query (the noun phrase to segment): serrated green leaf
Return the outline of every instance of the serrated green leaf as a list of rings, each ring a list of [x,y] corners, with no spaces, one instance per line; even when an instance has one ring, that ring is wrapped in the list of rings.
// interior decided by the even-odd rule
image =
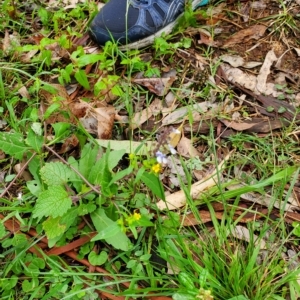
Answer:
[[[64,164],[60,162],[50,162],[52,163],[47,163],[41,168],[40,173],[43,181],[48,185],[62,185],[68,182],[73,173],[73,172],[69,167]]]
[[[165,196],[163,187],[161,182],[158,176],[155,175],[155,174],[144,172],[142,176],[141,175],[141,180],[153,193],[155,195],[161,199],[165,199]]]
[[[91,218],[95,227],[96,228],[98,232],[100,232],[109,226],[113,224],[115,224],[115,222],[108,218],[105,213],[104,209],[98,207],[97,211],[96,211],[91,214]],[[115,235],[113,237],[107,238],[105,240],[108,244],[112,245],[114,248],[119,249],[124,251],[128,251],[131,244],[131,243],[129,239],[123,231],[122,233],[121,228],[120,228],[119,232]]]
[[[48,190],[41,192],[37,200],[36,205],[33,211],[33,218],[41,218],[45,216],[51,216],[55,218],[59,216],[63,216],[70,208],[72,204],[72,201],[68,194],[62,186],[49,186]]]
[[[27,145],[29,145],[32,149],[38,153],[41,153],[43,146],[44,141],[44,137],[35,133],[32,129],[30,129],[27,136],[26,141]]]
[[[60,224],[61,218],[62,217],[57,217],[55,218],[49,217],[47,220],[42,223],[43,228],[48,239],[52,239],[61,235],[65,232],[66,228],[66,225],[62,224]]]
[[[25,143],[22,135],[18,133],[14,133],[0,132],[0,149],[5,152],[5,153],[14,157],[19,160],[23,159],[23,154],[30,149]]]
[[[107,252],[103,251],[98,255],[93,251],[92,250],[88,256],[88,259],[92,266],[98,266],[104,264],[107,260],[108,256]]]
[[[76,75],[74,75],[76,79],[85,89],[89,90],[90,88],[89,82],[88,81],[87,76],[84,70],[79,70],[74,74]]]

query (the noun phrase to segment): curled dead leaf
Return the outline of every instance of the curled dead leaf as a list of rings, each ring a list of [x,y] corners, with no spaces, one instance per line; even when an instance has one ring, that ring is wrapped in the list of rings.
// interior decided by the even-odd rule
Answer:
[[[163,96],[167,94],[169,90],[176,78],[175,76],[170,76],[172,77],[162,78],[149,78],[133,79],[133,82],[143,86],[147,87],[150,91],[159,96]]]
[[[263,25],[253,25],[248,28],[241,30],[232,36],[224,43],[223,47],[226,48],[233,46],[237,44],[244,43],[252,39],[253,39],[257,40],[263,36],[267,28],[267,26]]]
[[[107,107],[95,108],[93,111],[95,112],[95,116],[97,120],[98,124],[97,132],[99,140],[100,139],[109,139],[111,138],[115,115],[115,109],[112,105]]]
[[[192,141],[189,139],[183,136],[182,137],[180,141],[177,146],[177,150],[178,154],[182,155],[183,156],[188,158],[192,158],[196,156],[199,156],[200,154],[197,150],[192,144]]]

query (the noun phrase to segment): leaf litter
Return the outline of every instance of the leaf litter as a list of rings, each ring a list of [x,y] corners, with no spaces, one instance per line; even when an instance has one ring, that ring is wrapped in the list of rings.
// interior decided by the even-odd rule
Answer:
[[[117,103],[118,96],[110,92],[116,83],[109,84],[97,96],[81,87],[78,83],[64,86],[51,81],[47,83],[55,89],[54,93],[44,90],[40,92],[41,101],[39,114],[41,121],[48,113],[49,117],[45,118],[46,125],[64,122],[76,125],[80,122],[86,130],[97,138],[100,145],[113,150],[123,149],[128,154],[139,151],[139,155],[151,155],[164,143],[170,143],[177,152],[171,155],[168,150],[168,161],[161,175],[161,179],[170,191],[165,200],[160,200],[155,204],[159,210],[176,210],[182,219],[184,226],[198,225],[200,220],[191,213],[186,215],[179,209],[187,205],[187,194],[179,188],[187,181],[181,158],[190,159],[197,157],[204,167],[203,171],[194,176],[189,193],[191,199],[197,201],[209,191],[212,187],[226,183],[228,174],[223,173],[227,162],[234,158],[235,153],[216,155],[214,166],[206,167],[204,153],[209,147],[202,135],[208,135],[212,130],[216,133],[218,146],[222,148],[222,142],[229,140],[240,132],[260,135],[268,133],[275,134],[294,123],[299,124],[297,109],[299,105],[299,48],[288,32],[282,31],[283,39],[271,40],[277,36],[270,34],[276,30],[276,25],[264,17],[268,16],[268,5],[273,1],[256,1],[251,3],[246,1],[239,7],[227,5],[237,13],[233,20],[228,20],[223,11],[227,7],[224,3],[209,13],[212,18],[198,17],[199,21],[216,29],[215,36],[205,29],[197,30],[187,29],[186,33],[197,41],[198,45],[208,45],[215,48],[214,61],[222,60],[219,73],[210,74],[212,80],[205,79],[205,85],[201,86],[196,69],[201,74],[206,63],[201,51],[195,47],[175,52],[174,62],[162,59],[156,62],[164,75],[149,77],[139,74],[130,81],[136,85],[146,87],[153,100],[150,104],[134,111],[131,119],[123,118],[124,106]],[[273,208],[271,215],[284,218],[288,222],[299,219],[299,200],[293,195],[289,196],[285,204],[272,197],[269,190],[263,195],[255,191],[248,191],[240,195],[241,201],[233,216],[241,225],[236,225],[232,233],[236,238],[249,241],[249,230],[242,224],[255,221],[270,213],[266,210],[271,204]],[[90,267],[88,260],[78,259],[75,248],[88,242],[95,235],[91,233],[88,237],[75,240],[64,247],[48,248],[49,242],[44,238],[37,245],[48,254],[66,255],[84,265]],[[6,56],[20,44],[20,37],[10,34],[6,29],[1,47]],[[61,49],[57,43],[47,44],[46,50],[50,50],[52,63],[70,59],[70,53]],[[120,140],[115,139],[114,125],[121,120],[120,126],[127,126],[135,134],[132,142],[125,133]],[[137,133],[141,127],[148,123],[159,132],[164,132],[146,142],[142,140],[148,137]],[[91,65],[84,70],[85,75],[94,72],[101,77],[98,81],[91,78],[88,83],[90,88],[109,76],[109,73],[95,71]],[[69,149],[76,149],[79,142],[73,138],[65,141],[56,152],[68,154]],[[199,209],[202,223],[212,222],[211,212],[200,202]],[[229,97],[223,102],[212,95],[219,95],[230,88],[236,93],[233,100]],[[10,221],[3,221],[8,231],[15,232],[21,228],[16,219],[14,225]],[[21,61],[30,62],[39,51],[33,50],[21,55]],[[200,93],[207,83],[217,82],[216,86],[212,87],[214,93],[206,95]],[[243,189],[245,185],[238,183],[226,185],[227,192]],[[223,219],[226,208],[214,206],[217,219]],[[19,86],[19,94],[24,98],[30,98],[26,85]],[[175,70],[174,66],[180,66],[184,72],[164,72],[166,62],[170,65],[169,70]],[[79,1],[70,1],[64,4],[65,9],[75,8]],[[100,53],[93,45],[84,48],[85,53]],[[38,215],[43,213],[44,208],[38,204],[35,213]],[[70,200],[61,193],[65,206],[70,206]],[[259,246],[261,250],[265,248],[266,241],[261,240]],[[35,231],[31,230],[26,238],[38,235]],[[35,37],[35,43],[39,45],[43,37]],[[299,140],[299,129],[294,132],[295,140]],[[98,271],[109,275],[106,270],[96,267]],[[260,19],[260,25],[252,22],[256,17]],[[182,56],[188,54],[188,59],[182,62]],[[107,298],[114,299],[111,293],[106,293]],[[236,179],[242,181],[240,174],[236,174]],[[200,142],[192,137],[200,135]],[[16,149],[15,158],[21,158]],[[38,253],[33,247],[30,251]],[[287,87],[295,91],[290,93]],[[15,173],[21,173],[20,167]],[[179,129],[180,134],[173,134]],[[277,82],[280,78],[280,88]],[[199,68],[199,61],[203,63]]]

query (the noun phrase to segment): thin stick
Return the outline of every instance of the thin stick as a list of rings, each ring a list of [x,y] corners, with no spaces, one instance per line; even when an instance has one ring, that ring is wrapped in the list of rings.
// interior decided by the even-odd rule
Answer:
[[[36,153],[34,153],[30,158],[22,167],[16,176],[5,189],[0,195],[0,198],[2,198],[9,190],[15,182],[21,175],[22,173],[28,165],[32,159],[36,156]]]

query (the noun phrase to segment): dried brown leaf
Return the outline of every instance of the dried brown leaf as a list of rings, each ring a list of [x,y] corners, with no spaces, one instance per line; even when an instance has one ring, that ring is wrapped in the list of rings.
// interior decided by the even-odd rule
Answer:
[[[230,121],[225,119],[221,119],[220,121],[226,126],[235,130],[239,131],[243,131],[261,133],[265,133],[273,131],[273,130],[281,128],[288,124],[287,122],[279,120],[268,120],[260,118],[260,119],[255,118],[257,119],[248,120],[241,122]]]
[[[133,129],[140,127],[140,126],[154,115],[156,115],[161,112],[163,108],[162,103],[163,102],[159,99],[157,97],[147,108],[139,112],[135,113],[132,119],[131,123],[130,128]]]
[[[242,30],[238,32],[232,36],[228,39],[227,40],[223,46],[225,48],[227,48],[233,46],[237,44],[244,43],[252,39],[253,39],[257,40],[263,36],[267,28],[265,25],[254,25]]]
[[[163,96],[167,94],[169,90],[176,78],[175,76],[170,76],[172,77],[162,78],[149,78],[133,79],[133,82],[143,86],[147,87],[150,91],[159,96]]]
[[[266,54],[265,60],[261,68],[257,77],[256,89],[257,89],[259,93],[267,94],[267,78],[271,71],[270,70],[272,65],[276,60],[277,62],[277,58],[275,54],[273,49]]]
[[[209,188],[216,185],[221,175],[220,173],[225,163],[229,158],[232,154],[230,152],[225,158],[217,167],[212,174],[207,175],[204,179],[195,183],[191,186],[191,189],[190,194],[192,199],[196,199],[200,193],[208,188]],[[179,191],[174,193],[167,196],[165,200],[166,201],[161,200],[156,204],[159,210],[167,209],[172,210],[182,207],[186,204],[186,198],[185,191],[181,190]]]
[[[103,107],[94,109],[93,111],[98,123],[97,134],[98,132],[98,138],[101,139],[106,139],[106,140],[111,138],[115,115],[115,109],[112,105],[107,107]]]
[[[177,146],[177,150],[178,154],[182,155],[183,156],[188,158],[192,158],[196,156],[199,156],[200,154],[197,150],[192,144],[192,141],[189,139],[183,136],[182,137],[180,141]]]

